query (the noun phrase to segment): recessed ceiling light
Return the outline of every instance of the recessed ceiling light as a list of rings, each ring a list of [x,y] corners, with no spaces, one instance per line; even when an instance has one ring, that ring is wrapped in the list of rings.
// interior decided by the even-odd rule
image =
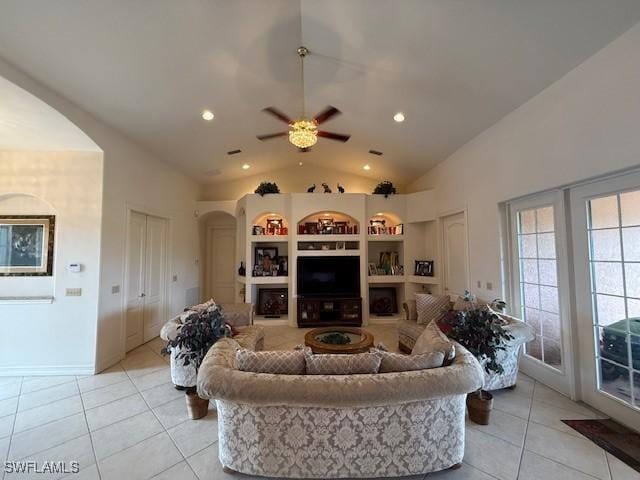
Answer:
[[[301,160],[298,164],[299,166],[303,166],[304,164]]]
[[[369,171],[371,168],[372,167],[368,164],[367,164],[363,166],[363,169],[367,171]]]
[[[394,121],[398,123],[400,123],[404,121],[405,119],[405,117],[403,113],[401,112],[397,112],[393,117]]]
[[[245,164],[242,165],[242,169],[244,170],[248,170],[250,167],[250,165],[245,163]]]
[[[211,121],[213,120],[215,115],[214,114],[212,111],[208,110],[204,110],[201,115],[203,119],[207,121]]]

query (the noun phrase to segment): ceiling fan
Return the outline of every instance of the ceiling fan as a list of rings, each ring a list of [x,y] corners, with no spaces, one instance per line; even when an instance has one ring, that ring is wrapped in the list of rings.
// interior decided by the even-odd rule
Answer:
[[[289,124],[289,130],[270,134],[258,135],[257,138],[262,141],[280,137],[288,136],[290,143],[297,147],[300,152],[307,152],[317,141],[319,136],[320,137],[342,142],[349,141],[350,135],[334,133],[318,129],[319,125],[342,113],[336,107],[330,106],[312,118],[307,118],[305,114],[304,91],[304,58],[308,55],[309,51],[306,47],[300,46],[297,51],[301,61],[302,97],[302,117],[298,119],[293,120],[276,108],[274,107],[268,107],[262,110],[262,111],[271,115],[283,122]]]

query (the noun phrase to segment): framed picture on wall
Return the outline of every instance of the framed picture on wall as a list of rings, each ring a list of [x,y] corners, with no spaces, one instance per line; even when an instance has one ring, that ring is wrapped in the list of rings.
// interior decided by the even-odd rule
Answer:
[[[269,318],[278,318],[282,315],[288,314],[288,292],[286,288],[264,288],[258,290],[258,300],[257,311],[258,315],[263,315]]]
[[[380,316],[389,316],[398,313],[396,290],[394,287],[371,287],[369,290],[369,295],[370,313]]]
[[[0,276],[51,276],[53,272],[53,261],[55,230],[55,216],[47,215],[38,216],[32,215],[16,215],[14,216],[0,216]]]
[[[415,272],[414,272],[416,276],[434,276],[434,262],[427,260],[416,260],[415,263]]]

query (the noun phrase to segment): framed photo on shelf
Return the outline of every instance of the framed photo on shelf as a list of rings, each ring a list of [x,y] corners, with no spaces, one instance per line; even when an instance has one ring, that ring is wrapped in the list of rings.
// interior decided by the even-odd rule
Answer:
[[[380,316],[390,316],[399,312],[397,304],[396,291],[395,287],[371,287],[369,290],[369,309],[370,313]]]
[[[263,315],[269,318],[278,318],[282,315],[288,315],[288,292],[286,288],[265,288],[258,291],[258,300],[257,311],[258,315]]]
[[[252,230],[252,234],[255,235],[264,235],[264,227],[257,225],[253,225]]]
[[[278,251],[277,247],[255,247],[255,265],[254,272],[256,272],[258,266],[261,270],[261,274],[256,274],[255,276],[267,275],[266,276],[272,275],[272,267],[277,264]]]
[[[267,225],[266,227],[268,236],[269,235],[278,235],[282,234],[283,223],[283,219],[279,218],[274,218],[272,219],[267,219]]]
[[[283,256],[281,255],[277,257],[278,269],[278,276],[287,276],[288,274],[288,256]]]
[[[303,233],[307,234],[312,235],[318,234],[318,224],[314,222],[306,222],[304,228],[305,232]]]
[[[427,276],[431,277],[434,276],[434,262],[430,260],[415,260],[415,269],[414,274],[417,276]]]
[[[1,215],[0,220],[0,276],[53,276],[53,257],[55,233],[55,216],[49,215]]]
[[[373,276],[378,274],[378,270],[376,264],[373,262],[369,262],[368,267],[368,272],[369,276]]]

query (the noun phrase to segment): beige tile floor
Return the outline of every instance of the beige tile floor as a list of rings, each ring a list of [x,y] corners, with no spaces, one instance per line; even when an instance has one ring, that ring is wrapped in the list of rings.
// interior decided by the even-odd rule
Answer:
[[[163,343],[157,338],[133,351],[119,364],[96,376],[80,377],[73,376],[0,378],[0,459],[45,461],[80,461],[81,473],[66,478],[80,479],[129,480],[149,478],[175,480],[244,479],[243,475],[229,476],[223,473],[217,459],[217,421],[213,410],[204,420],[192,421],[187,418],[183,394],[171,388],[167,359],[158,355]],[[462,469],[427,475],[428,480],[513,480],[594,480],[640,480],[640,475],[563,424],[560,419],[592,418],[598,414],[584,405],[576,403],[521,374],[516,390],[496,393],[491,425],[483,426],[468,423],[464,463]],[[287,349],[301,343],[306,330],[283,327],[268,327],[266,339],[266,349]],[[369,327],[376,339],[391,348],[397,344],[393,325]],[[57,478],[61,476],[6,474],[3,478]]]

